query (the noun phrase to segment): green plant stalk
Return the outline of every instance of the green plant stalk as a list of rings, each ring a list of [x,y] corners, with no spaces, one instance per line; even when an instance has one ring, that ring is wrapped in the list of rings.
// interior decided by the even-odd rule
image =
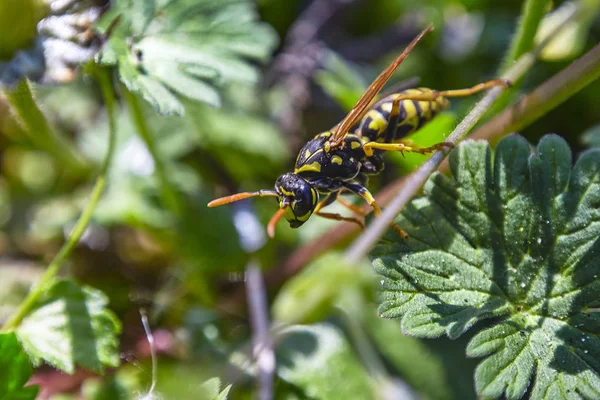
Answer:
[[[165,163],[156,147],[156,145],[144,116],[140,105],[136,95],[129,91],[127,88],[123,87],[124,95],[125,99],[130,110],[133,122],[137,129],[138,133],[146,145],[154,161],[157,175],[160,182],[162,195],[165,206],[177,215],[181,215],[182,207],[183,204],[178,193],[172,185],[167,176]]]
[[[531,50],[534,45],[534,41],[538,28],[543,16],[549,0],[526,0],[523,4],[522,11],[519,24],[508,51],[504,58],[500,68],[500,74],[506,73],[519,57]]]
[[[547,0],[526,0],[523,4],[522,11],[517,30],[512,40],[509,48],[503,60],[499,69],[499,75],[505,74],[514,64],[519,58],[533,48],[536,34],[549,1]],[[492,111],[492,115],[498,111],[504,109],[520,86],[521,78],[516,81],[512,82],[513,86],[504,92],[493,106]]]
[[[475,131],[472,136],[474,139],[481,138],[489,139],[493,138],[497,139],[508,133],[519,131],[532,123],[565,101],[580,90],[594,81],[600,78],[600,43],[569,66],[549,79],[520,101],[497,116]]]
[[[1,331],[8,331],[15,330],[35,306],[37,302],[47,288],[52,282],[64,263],[80,240],[86,229],[91,219],[94,210],[101,196],[106,185],[106,180],[107,172],[111,162],[115,146],[116,124],[116,102],[111,80],[106,71],[97,71],[95,75],[104,97],[109,117],[109,137],[107,153],[87,204],[65,243],[49,265],[38,282],[19,306],[15,313],[9,317]]]
[[[28,80],[21,80],[16,89],[5,91],[7,101],[12,111],[18,122],[23,128],[34,145],[49,153],[70,170],[76,172],[77,175],[86,173],[90,167],[86,160],[80,155],[77,152],[73,145],[64,137],[53,129],[41,111],[35,100],[31,85]]]

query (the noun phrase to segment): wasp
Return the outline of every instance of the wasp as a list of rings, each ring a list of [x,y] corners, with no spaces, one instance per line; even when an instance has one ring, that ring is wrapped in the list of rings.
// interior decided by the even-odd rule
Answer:
[[[270,237],[274,237],[275,225],[283,216],[293,228],[298,228],[314,214],[325,218],[353,222],[363,227],[362,221],[355,217],[348,217],[321,211],[336,200],[360,216],[364,215],[362,209],[343,200],[339,195],[343,191],[349,191],[363,198],[378,216],[382,209],[366,187],[369,175],[379,174],[384,168],[382,153],[386,151],[411,152],[425,154],[440,150],[449,150],[453,148],[453,143],[442,142],[429,147],[420,147],[403,138],[430,121],[439,113],[451,106],[448,98],[468,96],[494,86],[511,86],[508,81],[500,79],[489,81],[467,89],[440,91],[424,88],[407,89],[387,96],[377,101],[373,101],[384,85],[415,46],[433,28],[430,24],[406,48],[373,82],[342,121],[330,130],[320,133],[304,145],[297,156],[294,172],[282,174],[276,181],[273,190],[261,190],[254,192],[243,192],[211,201],[207,207],[214,207],[253,197],[278,197],[279,209],[269,221],[267,230]],[[393,226],[402,236],[406,235],[399,227]]]

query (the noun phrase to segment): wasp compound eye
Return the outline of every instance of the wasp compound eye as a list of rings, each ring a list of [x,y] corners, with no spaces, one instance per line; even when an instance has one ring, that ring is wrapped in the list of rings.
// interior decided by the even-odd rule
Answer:
[[[293,229],[300,226],[308,220],[315,208],[318,201],[318,193],[307,181],[298,175],[291,173],[287,173],[279,177],[275,185],[275,190],[281,197],[280,206],[288,204],[283,215]]]

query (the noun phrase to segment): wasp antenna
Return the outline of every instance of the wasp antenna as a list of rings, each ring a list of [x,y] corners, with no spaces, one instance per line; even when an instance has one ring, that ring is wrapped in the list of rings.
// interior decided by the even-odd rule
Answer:
[[[269,222],[267,226],[267,233],[270,238],[273,238],[275,234],[275,229],[276,225],[283,215],[287,206],[286,207],[279,209],[272,217]]]
[[[274,197],[278,196],[277,192],[270,190],[260,190],[256,192],[244,192],[216,199],[208,203],[207,207],[216,207],[252,197]]]

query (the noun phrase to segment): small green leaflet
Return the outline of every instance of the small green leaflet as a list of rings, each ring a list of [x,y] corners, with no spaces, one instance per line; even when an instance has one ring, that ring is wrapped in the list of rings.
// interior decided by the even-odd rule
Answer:
[[[529,145],[524,138],[514,135],[501,140],[493,156],[486,142],[464,141],[450,156],[452,179],[438,173],[431,177],[425,187],[425,196],[412,201],[396,221],[410,234],[404,241],[391,231],[372,253],[375,269],[382,276],[380,314],[387,318],[400,318],[405,333],[423,337],[435,337],[445,334],[454,339],[480,320],[495,317],[497,323],[474,336],[467,348],[468,356],[486,358],[478,366],[475,376],[475,388],[481,397],[519,399],[528,391],[534,399],[580,398],[600,399],[600,153],[600,149],[584,152],[573,167],[571,152],[566,142],[556,135],[545,136],[532,154]]]
[[[275,33],[268,25],[256,22],[257,16],[254,3],[248,0],[171,0],[116,0],[97,26],[101,32],[111,34],[97,60],[102,64],[117,65],[121,81],[132,91],[140,94],[161,114],[183,114],[184,106],[177,98],[177,94],[218,107],[221,102],[221,96],[215,87],[233,82],[254,83],[258,80],[258,69],[251,63],[264,62],[269,58],[276,43]]]
[[[34,386],[23,387],[31,377],[33,372],[32,366],[27,356],[21,347],[14,333],[5,333],[0,335],[0,400],[32,400],[36,398],[39,388],[40,387]]]
[[[327,323],[322,323],[311,325],[293,325],[286,328],[282,331],[282,338],[277,348],[277,372],[280,378],[303,390],[305,395],[311,399],[345,400],[350,399],[375,399],[375,394],[367,372],[360,363],[343,333],[334,325]]]
[[[81,287],[70,281],[59,281],[49,288],[45,297],[30,314],[26,316],[17,330],[18,337],[34,365],[39,365],[42,360],[68,373],[73,373],[76,365],[101,373],[105,366],[115,367],[119,365],[119,352],[118,335],[121,329],[118,319],[107,307],[108,300],[102,292],[89,287]]]

